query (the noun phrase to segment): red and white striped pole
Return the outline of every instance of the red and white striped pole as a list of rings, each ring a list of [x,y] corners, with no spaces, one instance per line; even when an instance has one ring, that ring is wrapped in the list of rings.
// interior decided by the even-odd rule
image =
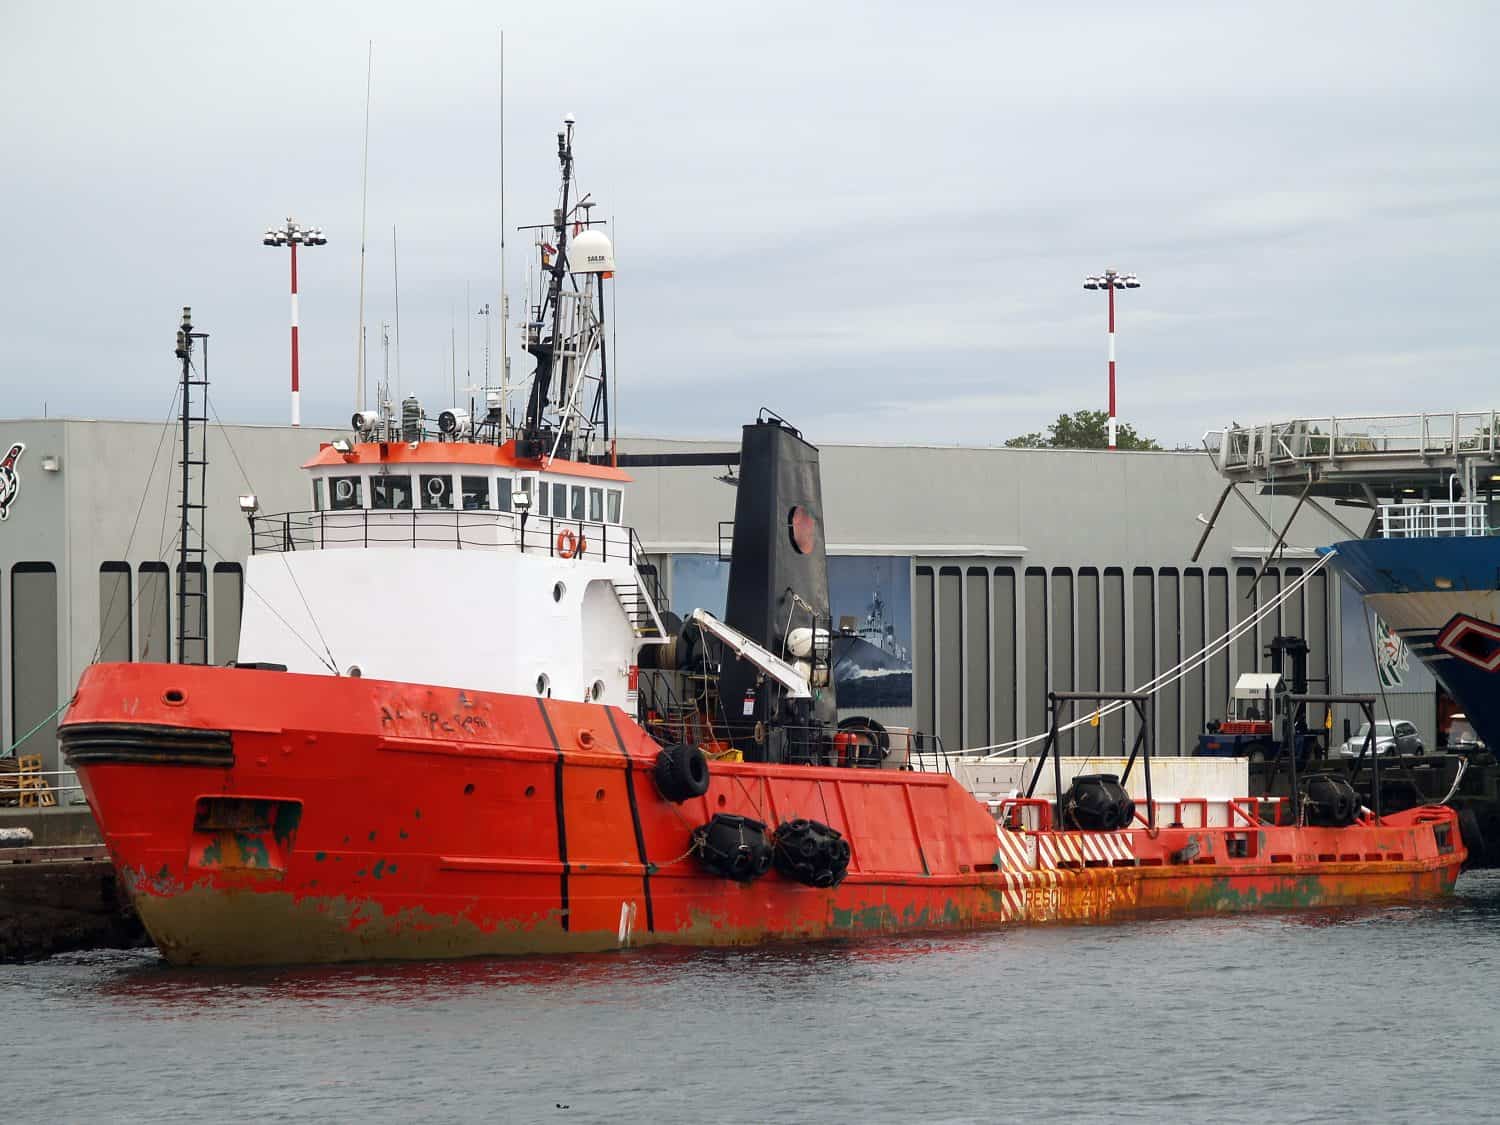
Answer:
[[[1118,420],[1117,411],[1116,378],[1115,290],[1140,288],[1139,278],[1132,274],[1120,274],[1112,268],[1097,276],[1090,276],[1085,279],[1084,288],[1091,290],[1103,289],[1107,291],[1108,311],[1108,413],[1107,443],[1110,451],[1117,450]]]
[[[291,251],[290,274],[291,398],[291,425],[300,427],[299,301],[298,296],[297,251],[299,245],[317,246],[327,244],[320,228],[302,227],[289,216],[282,228],[268,228],[263,235],[263,244],[274,247],[289,246]]]
[[[291,426],[302,426],[302,387],[297,386],[297,242],[291,244]],[[1112,418],[1115,413],[1115,360],[1110,360],[1110,447],[1115,447],[1115,423]],[[1110,294],[1110,356],[1115,356],[1115,294]]]
[[[1110,284],[1110,449],[1115,449],[1115,433],[1119,420],[1115,413],[1115,287]],[[295,402],[297,397],[297,330],[295,326],[291,333],[293,352],[293,363],[291,363],[291,394]],[[297,294],[297,249],[295,245],[291,250],[291,291]],[[297,323],[296,311],[297,307],[297,299],[293,296],[293,324]],[[293,421],[296,426],[297,410],[293,407]]]

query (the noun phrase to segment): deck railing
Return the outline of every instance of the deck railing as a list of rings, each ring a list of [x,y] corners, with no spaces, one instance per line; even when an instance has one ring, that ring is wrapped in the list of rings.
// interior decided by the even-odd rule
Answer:
[[[1251,471],[1310,462],[1336,463],[1344,460],[1395,455],[1415,455],[1425,457],[1482,456],[1493,458],[1500,453],[1500,411],[1316,417],[1208,431],[1204,442],[1219,454],[1222,471]]]
[[[786,761],[790,764],[951,774],[949,757],[940,738],[903,727],[883,727],[885,751],[878,750],[880,736],[823,727],[774,724],[786,737]],[[770,724],[726,719],[722,713],[709,718],[695,702],[679,698],[672,688],[669,673],[644,669],[639,673],[642,690],[640,721],[653,736],[665,744],[679,742],[700,746],[707,752],[732,752],[739,747],[752,756],[757,752],[747,747],[761,747],[779,738]],[[839,734],[854,734],[851,740],[839,740]],[[699,685],[707,677],[698,676]]]
[[[252,553],[274,553],[310,550],[385,547],[450,549],[515,550],[565,557],[581,557],[599,561],[622,560],[637,561],[638,540],[629,526],[591,521],[506,512],[437,509],[391,510],[358,509],[341,511],[303,511],[251,517]]]
[[[1491,534],[1488,522],[1488,506],[1485,502],[1454,501],[1427,501],[1394,505],[1384,505],[1379,508],[1381,538],[1448,537],[1483,537]]]

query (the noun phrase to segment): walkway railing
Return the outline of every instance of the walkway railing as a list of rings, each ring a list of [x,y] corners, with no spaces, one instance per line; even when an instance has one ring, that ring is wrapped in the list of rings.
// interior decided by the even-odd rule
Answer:
[[[1221,472],[1253,471],[1312,462],[1332,464],[1345,460],[1407,454],[1422,457],[1487,456],[1493,458],[1500,453],[1500,411],[1316,417],[1208,431],[1204,442],[1219,453]]]
[[[1379,507],[1380,533],[1383,538],[1447,537],[1483,537],[1491,534],[1486,503],[1462,501],[1428,501]]]

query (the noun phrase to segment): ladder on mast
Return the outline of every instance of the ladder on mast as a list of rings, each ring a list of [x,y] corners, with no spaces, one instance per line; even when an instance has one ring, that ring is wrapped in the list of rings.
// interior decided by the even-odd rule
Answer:
[[[181,362],[180,502],[179,557],[177,572],[177,663],[208,664],[208,601],[204,523],[206,510],[208,334],[193,331],[190,307],[184,307],[175,353]],[[202,372],[195,370],[193,353],[195,341],[202,341]],[[193,388],[201,388],[195,405]]]

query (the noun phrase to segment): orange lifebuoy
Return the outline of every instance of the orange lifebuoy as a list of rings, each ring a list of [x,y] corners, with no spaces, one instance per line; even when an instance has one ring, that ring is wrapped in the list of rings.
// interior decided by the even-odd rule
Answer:
[[[556,545],[558,554],[564,558],[572,558],[583,553],[586,549],[586,539],[569,528],[564,528],[557,536]]]

